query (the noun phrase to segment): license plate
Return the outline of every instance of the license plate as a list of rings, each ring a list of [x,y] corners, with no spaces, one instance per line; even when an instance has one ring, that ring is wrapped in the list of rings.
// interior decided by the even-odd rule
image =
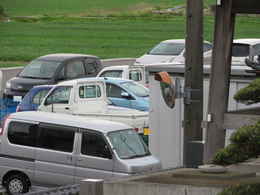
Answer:
[[[22,100],[22,96],[13,96],[13,101],[17,102],[21,102]]]
[[[148,128],[144,128],[143,131],[144,136],[145,135],[149,135],[150,133],[150,129]]]

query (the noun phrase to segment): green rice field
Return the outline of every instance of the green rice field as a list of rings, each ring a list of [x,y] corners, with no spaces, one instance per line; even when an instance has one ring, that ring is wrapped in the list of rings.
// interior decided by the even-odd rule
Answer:
[[[66,0],[61,1],[65,4],[59,7],[57,3],[57,10],[54,9],[54,3],[62,0],[46,0],[43,7],[41,1],[29,0],[1,0],[0,4],[4,5],[7,15],[10,19],[10,22],[4,21],[0,22],[0,67],[15,66],[23,65],[34,58],[51,53],[80,53],[96,55],[102,58],[133,57],[137,57],[141,55],[154,45],[163,40],[170,39],[185,38],[185,16],[181,15],[162,15],[146,14],[136,15],[132,13],[126,15],[110,16],[99,15],[85,16],[80,16],[81,10],[87,5],[93,10],[105,10],[105,6],[96,4],[91,5],[91,1],[83,3],[83,0],[75,0],[73,6],[69,6],[70,1]],[[236,26],[235,38],[260,38],[260,21],[258,17],[252,16],[237,17]],[[213,17],[208,15],[204,17],[204,39],[212,42],[213,28]],[[168,0],[159,1],[151,0],[146,0],[141,2],[153,4],[154,8],[157,6],[168,6],[183,5],[185,1],[179,0],[172,1]],[[127,0],[125,3],[116,0],[109,1],[111,8],[127,7]],[[141,1],[133,0],[129,4],[137,5]],[[69,15],[57,15],[62,12]],[[106,10],[110,10],[108,5]],[[78,15],[71,14],[76,12]],[[38,2],[37,6],[34,2]],[[83,4],[81,7],[80,2]]]

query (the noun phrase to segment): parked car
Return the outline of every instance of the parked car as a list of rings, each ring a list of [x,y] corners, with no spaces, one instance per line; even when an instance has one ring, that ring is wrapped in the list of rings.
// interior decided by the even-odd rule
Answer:
[[[185,51],[185,39],[172,39],[170,40],[166,40],[161,42],[155,46],[145,54],[138,58],[136,60],[135,64],[146,64],[163,63],[167,62],[168,63],[173,62],[176,57],[181,58],[179,59],[184,59]],[[210,42],[204,41],[203,45],[203,49],[204,55],[212,49],[212,45]]]
[[[260,52],[260,39],[234,39],[232,45],[232,58],[231,60],[232,66],[246,66],[245,59],[248,58],[252,61],[256,61]],[[212,49],[211,51],[206,53],[204,56],[204,64],[211,64],[212,56]],[[184,58],[182,59],[178,57],[176,57],[173,62],[183,64],[184,62]]]
[[[59,83],[50,90],[43,100],[37,110],[48,112],[64,113],[89,117],[99,118],[108,120],[120,122],[127,124],[135,128],[137,132],[142,133],[149,127],[148,120],[148,112],[116,106],[112,104],[106,92],[106,83],[110,79],[102,78],[86,78],[76,79]],[[111,92],[113,96],[113,94],[118,95],[118,91],[120,93],[121,89],[115,85],[111,87],[111,90],[116,90]],[[124,97],[130,101],[132,97],[131,94],[125,93],[119,95],[122,95],[121,102]],[[130,82],[134,82],[132,81],[127,82],[125,87],[133,90]],[[108,90],[110,90],[110,84],[114,85],[114,83],[111,78],[111,83],[108,83]],[[146,91],[141,92],[137,91],[136,93],[145,93]],[[118,101],[114,101],[115,103]]]
[[[248,58],[249,58],[254,61],[254,55],[255,57],[259,55],[260,55],[260,39],[235,39],[234,41],[233,39],[232,54],[232,64],[239,64],[246,65],[245,63],[245,59]]]
[[[37,110],[38,107],[43,99],[50,90],[54,85],[38,85],[40,86],[35,86],[28,91],[30,92],[26,93],[26,94],[22,100],[18,105],[16,109],[16,112],[27,111],[33,111]]]
[[[2,184],[7,190],[9,194],[27,193],[32,185],[50,186],[65,185],[76,183],[85,178],[102,179],[106,179],[122,177],[145,172],[155,171],[161,169],[161,164],[159,160],[153,156],[138,134],[129,126],[121,123],[63,114],[40,112],[33,111],[31,112],[20,112],[11,114],[5,121],[4,125],[0,132],[0,173]]]
[[[53,84],[64,80],[68,80],[83,77],[91,77],[96,76],[98,72],[102,69],[102,66],[99,58],[95,56],[90,55],[78,54],[51,54],[49,55],[42,56],[32,61],[15,77],[7,81],[5,90],[4,91],[4,97],[19,99],[21,99],[34,85]]]
[[[117,78],[119,79],[111,78],[105,78],[106,88],[106,92],[109,99],[112,103],[113,105],[117,106],[130,108],[139,110],[144,111],[149,111],[149,89],[138,83],[134,81],[130,80],[123,79]]]

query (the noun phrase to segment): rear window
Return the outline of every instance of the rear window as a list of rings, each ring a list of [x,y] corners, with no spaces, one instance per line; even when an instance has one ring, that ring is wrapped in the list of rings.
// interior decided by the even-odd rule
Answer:
[[[10,142],[10,143],[27,146],[36,146],[36,138],[38,131],[38,125],[34,124],[18,122],[12,122],[9,124],[8,133],[8,138]]]
[[[185,46],[185,44],[183,43],[160,43],[157,45],[148,52],[148,54],[153,55],[178,55],[184,50]]]
[[[141,71],[137,70],[131,70],[129,73],[129,79],[132,80],[137,81],[141,81],[142,80],[142,76]]]
[[[94,98],[101,97],[101,90],[99,86],[97,85],[88,85],[84,86],[80,86],[79,89],[79,97],[82,98]]]
[[[232,57],[245,57],[249,56],[250,50],[250,48],[248,44],[239,44],[233,43],[232,48]]]
[[[109,77],[118,78],[122,78],[122,70],[113,70],[109,71],[105,71],[99,76],[102,77]]]

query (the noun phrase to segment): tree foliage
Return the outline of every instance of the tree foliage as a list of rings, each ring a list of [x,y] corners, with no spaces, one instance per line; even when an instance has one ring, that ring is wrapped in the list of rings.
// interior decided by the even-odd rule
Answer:
[[[246,104],[252,104],[260,102],[260,78],[258,78],[253,81],[247,86],[241,89],[234,95],[234,99],[238,102],[240,102]]]

